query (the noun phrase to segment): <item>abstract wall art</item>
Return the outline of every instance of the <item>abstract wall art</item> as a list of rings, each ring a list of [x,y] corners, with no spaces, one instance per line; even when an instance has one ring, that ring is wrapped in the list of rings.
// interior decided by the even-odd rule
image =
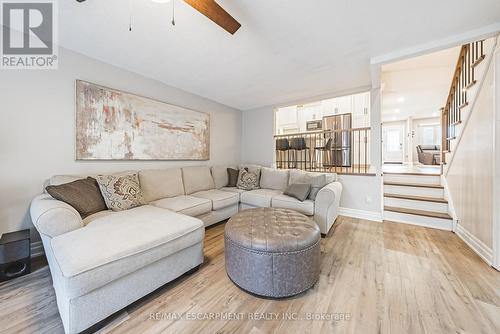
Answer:
[[[209,114],[192,110],[136,95],[112,89],[83,81],[77,80],[76,85],[76,160],[209,160],[210,154],[210,118]]]

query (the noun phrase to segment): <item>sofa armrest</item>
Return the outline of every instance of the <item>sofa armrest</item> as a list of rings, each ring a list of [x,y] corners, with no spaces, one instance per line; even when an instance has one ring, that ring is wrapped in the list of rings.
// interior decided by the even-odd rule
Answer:
[[[31,203],[30,212],[32,221],[38,232],[51,238],[77,229],[83,227],[81,216],[73,207],[66,203],[55,199],[47,194],[37,196]]]
[[[340,198],[342,191],[342,184],[337,181],[328,184],[320,190],[317,194],[315,201],[315,208],[314,219],[318,224],[320,228],[322,234],[327,234],[331,227],[335,221],[338,215],[338,210],[340,202]]]

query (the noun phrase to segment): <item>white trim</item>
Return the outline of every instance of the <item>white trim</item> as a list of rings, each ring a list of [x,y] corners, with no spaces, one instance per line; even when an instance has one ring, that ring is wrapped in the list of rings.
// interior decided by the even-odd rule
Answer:
[[[500,203],[500,171],[499,173],[500,165],[500,47],[497,47],[493,55],[494,59],[493,63],[494,69],[494,109],[495,114],[494,118],[495,122],[493,134],[493,150],[494,154],[493,165],[493,203]],[[493,213],[493,267],[500,271],[500,207],[494,204]]]
[[[41,241],[31,242],[31,258],[32,258],[44,255],[44,251],[42,242]]]
[[[493,252],[492,249],[487,246],[480,240],[459,224],[457,224],[456,233],[462,240],[490,266],[492,265]]]
[[[455,207],[450,193],[448,184],[446,178],[444,174],[442,174],[441,177],[441,181],[444,188],[444,197],[448,202],[448,212],[451,217],[452,217],[453,221],[452,227],[452,231],[455,232],[458,224],[458,217],[456,213]]]
[[[382,222],[382,214],[379,212],[369,211],[356,209],[341,207],[338,208],[339,215],[355,218],[373,221],[380,222]]]
[[[366,86],[362,86],[349,89],[341,90],[327,93],[310,97],[291,100],[289,100],[270,105],[267,105],[255,108],[242,110],[242,112],[247,112],[252,111],[258,109],[276,109],[288,107],[292,106],[297,105],[307,104],[317,102],[323,100],[341,97],[369,92],[371,92],[372,87],[368,85]]]
[[[500,32],[500,22],[498,22],[484,27],[448,37],[443,39],[433,41],[408,48],[373,57],[370,60],[371,64],[384,64],[425,54],[468,43],[480,39],[485,39],[491,37]]]

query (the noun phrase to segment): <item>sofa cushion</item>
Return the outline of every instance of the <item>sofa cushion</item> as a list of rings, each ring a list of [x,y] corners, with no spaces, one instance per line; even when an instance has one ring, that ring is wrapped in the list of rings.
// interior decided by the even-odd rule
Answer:
[[[205,166],[199,166],[195,167],[186,167],[182,168],[182,172],[185,191],[185,195],[189,195],[195,192],[206,190],[214,189],[215,187],[214,181],[209,167]]]
[[[109,215],[116,214],[117,212],[110,210],[104,210],[106,211],[101,211],[92,215],[89,216],[82,220],[83,227],[99,219]]]
[[[183,195],[175,197],[171,198],[167,198],[151,202],[150,204],[157,207],[170,210],[187,215],[194,217],[212,211],[212,203],[210,200],[198,197],[187,195]]]
[[[88,178],[58,185],[50,185],[46,187],[46,191],[54,198],[70,205],[75,208],[83,219],[91,215],[101,211],[107,210],[107,207],[97,182],[94,178],[88,177]]]
[[[282,194],[282,191],[269,189],[255,189],[257,190],[246,191],[240,195],[240,199],[241,203],[249,205],[256,207],[271,207],[271,201],[272,197]]]
[[[140,183],[144,196],[146,203],[160,199],[184,195],[184,187],[182,177],[182,172],[180,168],[167,168],[169,169],[147,170],[141,170],[139,174]]]
[[[227,166],[212,166],[211,169],[212,178],[213,178],[216,190],[227,186],[229,181],[229,177],[227,169],[228,169]]]
[[[224,191],[216,189],[211,190],[203,191],[191,194],[191,196],[198,197],[210,200],[212,203],[212,210],[218,210],[229,206],[238,204],[239,200],[239,196],[238,193]]]
[[[239,194],[238,195],[239,200],[242,193],[246,192],[246,190],[240,189],[236,187],[225,187],[220,189],[222,191],[226,191],[235,193]]]
[[[204,227],[201,220],[147,205],[125,211],[115,212],[95,220],[87,226],[53,238],[51,244],[55,260],[62,275],[61,287],[68,298],[80,296],[190,246],[202,242],[204,235]]]
[[[125,172],[123,173],[104,175],[97,175],[96,179],[99,184],[100,189],[108,208],[114,211],[118,211],[127,210],[144,204],[144,199],[137,172]]]
[[[264,167],[261,168],[260,183],[260,187],[262,188],[278,190],[284,191],[288,187],[289,174],[288,170],[283,170],[275,169]]]
[[[272,208],[282,208],[291,209],[303,214],[310,216],[314,215],[314,201],[309,199],[303,201],[299,201],[298,199],[285,195],[280,195],[272,197]]]

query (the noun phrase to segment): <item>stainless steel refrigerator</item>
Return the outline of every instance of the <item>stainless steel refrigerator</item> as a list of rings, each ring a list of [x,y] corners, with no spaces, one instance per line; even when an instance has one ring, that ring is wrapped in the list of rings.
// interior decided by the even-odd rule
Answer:
[[[327,116],[323,117],[323,130],[335,130],[325,135],[331,137],[330,154],[325,155],[323,163],[324,167],[351,167],[351,153],[352,143],[351,139],[352,119],[352,113],[345,113],[347,114],[342,114]],[[324,138],[328,141],[329,138]]]

